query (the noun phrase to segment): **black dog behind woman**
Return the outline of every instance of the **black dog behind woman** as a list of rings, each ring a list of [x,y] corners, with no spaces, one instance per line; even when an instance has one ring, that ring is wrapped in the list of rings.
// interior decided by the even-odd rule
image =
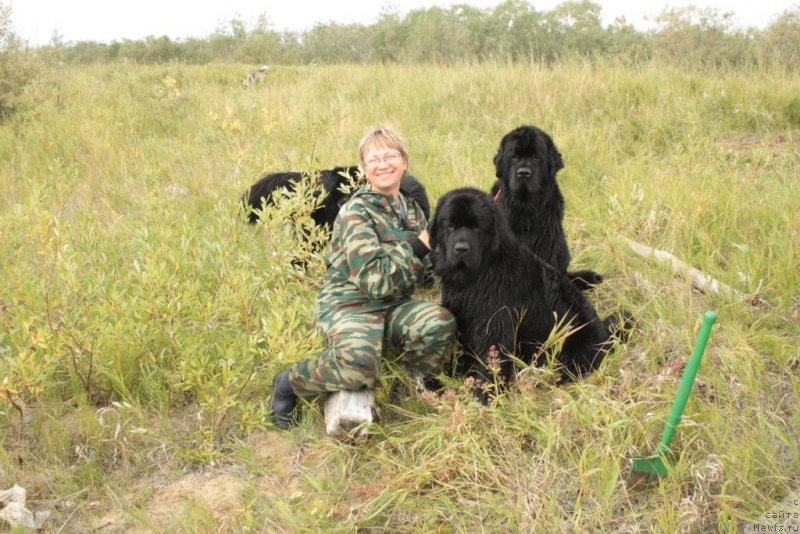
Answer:
[[[357,166],[339,166],[329,169],[322,170],[315,174],[292,171],[284,172],[271,172],[263,174],[241,197],[242,206],[247,212],[248,221],[254,225],[260,218],[261,210],[275,204],[274,193],[279,190],[294,191],[301,180],[311,180],[316,178],[313,195],[317,199],[320,195],[324,196],[310,215],[318,227],[324,227],[330,232],[340,208],[350,197],[349,191],[363,184],[363,177]],[[401,191],[418,203],[426,217],[430,218],[430,203],[424,186],[412,175],[405,175],[401,183]]]
[[[275,205],[277,191],[295,192],[299,183],[303,180],[313,181],[312,193],[316,201],[316,207],[309,213],[316,227],[325,229],[327,238],[330,239],[335,221],[341,207],[349,198],[355,189],[364,185],[366,181],[358,166],[338,166],[333,168],[322,170],[315,174],[291,171],[285,172],[269,172],[264,174],[242,194],[240,201],[250,224],[256,224],[264,211]],[[413,175],[405,174],[401,181],[400,189],[407,198],[416,202],[426,219],[430,219],[430,203],[425,187]],[[432,273],[428,272],[421,283],[421,287],[431,287],[433,283]],[[295,258],[292,262],[295,266],[304,267],[305,261]],[[311,250],[317,253],[324,243],[313,243]],[[309,240],[307,232],[298,234],[300,239]],[[297,251],[303,248],[302,243],[298,243]]]
[[[487,370],[496,354],[499,359],[500,376],[506,383],[513,379],[515,368],[512,355],[528,364],[542,365],[545,358],[535,360],[558,320],[567,320],[572,331],[556,356],[563,380],[572,380],[596,370],[613,344],[612,336],[618,331],[619,319],[613,316],[604,321],[600,319],[592,305],[569,279],[529,251],[512,232],[499,208],[485,192],[471,188],[460,188],[447,193],[439,200],[429,229],[431,246],[435,254],[435,271],[441,277],[442,303],[457,319],[459,340],[466,358],[458,364],[458,369],[486,381],[491,375]],[[483,402],[488,402],[487,391],[481,390],[479,394]]]

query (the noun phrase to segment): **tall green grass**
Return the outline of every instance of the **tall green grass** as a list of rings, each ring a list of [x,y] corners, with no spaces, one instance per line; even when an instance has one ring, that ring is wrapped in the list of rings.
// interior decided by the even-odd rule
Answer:
[[[265,83],[242,92],[238,84],[248,69],[237,65],[136,67],[121,65],[60,70],[32,86],[26,107],[0,126],[0,278],[1,471],[4,484],[25,486],[33,506],[54,509],[53,530],[86,530],[103,526],[174,531],[625,531],[730,531],[800,488],[799,350],[800,130],[796,109],[800,78],[781,72],[685,72],[655,64],[635,69],[609,64],[566,63],[551,67],[497,63],[445,67],[402,65],[272,68]],[[430,405],[415,398],[400,371],[387,364],[379,424],[362,444],[340,444],[324,436],[319,405],[312,402],[299,428],[287,433],[274,431],[267,414],[273,373],[319,349],[312,312],[323,265],[313,260],[306,275],[290,267],[296,244],[287,228],[294,205],[288,203],[255,228],[245,224],[237,198],[264,170],[310,170],[357,163],[356,145],[366,127],[385,120],[397,126],[410,141],[412,173],[423,181],[434,201],[449,189],[470,184],[488,190],[494,178],[493,157],[502,134],[523,123],[536,124],[551,133],[567,164],[558,177],[567,201],[566,227],[576,266],[597,268],[608,280],[590,296],[603,314],[623,306],[637,316],[632,339],[613,353],[596,374],[570,387],[555,387],[548,371],[530,369],[490,409],[479,406],[461,381],[447,379],[452,391]],[[679,457],[671,478],[636,494],[625,485],[626,458],[654,453],[680,376],[678,363],[690,354],[701,314],[715,309],[720,317],[673,448]],[[625,238],[666,250],[748,296],[746,302],[696,293],[681,276],[628,250]],[[209,498],[163,512],[164,488],[191,470],[238,481],[229,507]],[[421,295],[437,301],[436,290]]]

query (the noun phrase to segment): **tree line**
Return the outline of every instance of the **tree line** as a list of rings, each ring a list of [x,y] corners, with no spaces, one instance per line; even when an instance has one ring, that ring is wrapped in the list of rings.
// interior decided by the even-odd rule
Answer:
[[[301,64],[427,62],[447,63],[495,60],[528,61],[551,63],[566,58],[613,58],[633,63],[657,60],[693,67],[720,66],[783,66],[794,69],[800,66],[800,5],[775,16],[764,30],[735,27],[732,14],[709,8],[688,7],[667,8],[654,19],[655,29],[640,32],[622,17],[604,26],[601,17],[601,6],[588,0],[566,1],[549,11],[541,11],[525,0],[506,0],[492,8],[481,9],[465,5],[416,9],[403,15],[386,9],[375,23],[367,25],[328,22],[300,32],[274,30],[265,14],[252,24],[232,19],[205,38],[172,39],[166,36],[106,43],[88,42],[62,43],[57,35],[41,51],[56,56],[65,63],[78,64],[124,61],[146,64],[176,62],[199,64],[222,61],[255,64]]]

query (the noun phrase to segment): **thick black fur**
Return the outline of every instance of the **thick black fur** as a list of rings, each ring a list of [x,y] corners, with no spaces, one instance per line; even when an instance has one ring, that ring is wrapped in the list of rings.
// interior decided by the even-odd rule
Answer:
[[[249,223],[256,224],[261,216],[259,210],[274,204],[273,192],[282,189],[292,192],[296,190],[297,183],[301,180],[317,179],[314,196],[325,195],[311,215],[317,226],[326,228],[329,234],[341,206],[350,198],[342,189],[352,184],[359,186],[365,182],[357,166],[339,167],[320,171],[316,174],[293,172],[283,172],[265,173],[242,195],[241,202],[247,213]],[[430,203],[424,186],[412,175],[405,175],[401,183],[401,192],[418,203],[426,217],[430,218]]]
[[[603,276],[591,270],[568,272],[570,254],[563,228],[564,200],[556,179],[557,172],[564,167],[562,156],[549,135],[535,126],[521,126],[504,135],[494,159],[497,180],[492,188],[491,193],[505,212],[513,232],[531,251],[560,272],[565,274],[582,290],[602,282]]]
[[[431,246],[436,256],[434,264],[436,272],[441,278],[442,304],[453,313],[457,320],[459,340],[465,355],[457,369],[485,380],[492,375],[487,370],[492,346],[499,352],[500,377],[507,383],[515,376],[512,355],[528,364],[542,365],[546,358],[534,360],[553,329],[557,316],[560,320],[567,318],[576,331],[567,338],[557,358],[563,380],[571,380],[591,372],[598,367],[612,344],[612,334],[617,333],[619,321],[615,316],[601,321],[592,305],[569,279],[529,251],[511,231],[501,210],[488,194],[473,188],[462,188],[448,192],[439,201],[429,228]],[[485,403],[488,394],[482,389],[478,394]]]

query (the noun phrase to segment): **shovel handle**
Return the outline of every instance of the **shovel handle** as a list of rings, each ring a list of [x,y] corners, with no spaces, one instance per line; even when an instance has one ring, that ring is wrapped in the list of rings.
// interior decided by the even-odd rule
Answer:
[[[714,311],[706,311],[703,320],[697,339],[693,355],[687,363],[673,404],[667,422],[658,450],[659,453],[667,453],[676,428],[680,421],[693,386],[712,328],[717,316]]]

